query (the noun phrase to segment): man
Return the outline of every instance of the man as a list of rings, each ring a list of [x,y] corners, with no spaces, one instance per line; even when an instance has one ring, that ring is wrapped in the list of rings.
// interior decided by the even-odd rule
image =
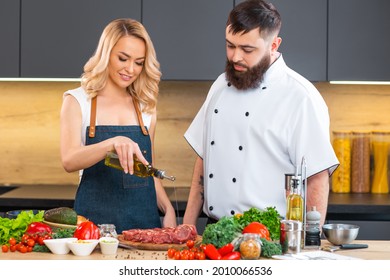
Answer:
[[[314,205],[321,214],[321,225],[325,221],[329,188],[329,177],[339,164],[330,142],[328,109],[320,94],[312,84],[287,66],[278,50],[282,40],[278,37],[281,26],[281,18],[274,6],[260,0],[249,0],[237,5],[230,13],[226,27],[226,44],[227,60],[225,72],[213,83],[205,102],[185,134],[185,138],[197,154],[192,183],[183,223],[195,224],[202,209],[211,221],[243,212],[252,207],[261,209],[274,206],[282,216],[286,216],[286,197],[284,187],[285,174],[295,173],[297,167],[300,172],[302,157],[306,160],[307,188],[307,209]]]

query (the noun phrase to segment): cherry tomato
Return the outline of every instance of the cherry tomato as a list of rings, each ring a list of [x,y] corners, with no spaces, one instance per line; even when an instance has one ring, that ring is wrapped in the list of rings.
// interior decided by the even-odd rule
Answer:
[[[19,251],[22,253],[26,253],[28,249],[27,250],[27,246],[21,245]]]
[[[176,260],[180,260],[181,255],[180,252],[181,251],[176,251],[174,255],[174,259]]]
[[[8,245],[2,245],[2,252],[4,253],[8,252],[9,248]]]
[[[205,260],[206,258],[206,256],[204,252],[198,252],[198,260]]]
[[[43,242],[44,238],[45,237],[40,236],[38,239],[38,241],[37,241],[39,245],[44,245],[44,240]]]
[[[23,244],[27,244],[27,240],[29,239],[29,236],[25,234],[24,234],[21,239],[21,241]]]
[[[27,245],[30,247],[34,247],[35,243],[35,241],[31,238],[27,240]]]
[[[176,249],[172,248],[169,248],[167,252],[167,256],[170,258],[174,258],[175,252],[176,254]]]
[[[186,245],[189,249],[193,248],[195,243],[194,244],[194,240],[189,239],[188,241],[187,239]]]
[[[12,236],[9,240],[9,245],[13,246],[16,245],[17,242],[15,238],[13,237]]]
[[[13,252],[17,251],[16,250],[16,245],[11,245],[10,247],[10,251]]]

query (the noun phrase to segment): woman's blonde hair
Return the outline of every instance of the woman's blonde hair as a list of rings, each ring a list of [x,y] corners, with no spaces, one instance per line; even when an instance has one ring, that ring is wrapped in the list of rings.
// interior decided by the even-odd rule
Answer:
[[[157,60],[155,50],[152,42],[144,26],[138,21],[131,19],[116,19],[106,26],[101,36],[96,50],[94,54],[84,66],[84,72],[81,78],[81,85],[86,91],[90,98],[95,97],[99,91],[103,89],[106,84],[108,76],[108,66],[111,51],[120,38],[127,36],[133,36],[144,41],[146,46],[146,54],[143,68],[138,78],[128,87],[128,91],[135,100],[141,104],[142,111],[151,113],[155,108],[157,103],[157,97],[159,89],[158,86],[161,78],[160,65]]]

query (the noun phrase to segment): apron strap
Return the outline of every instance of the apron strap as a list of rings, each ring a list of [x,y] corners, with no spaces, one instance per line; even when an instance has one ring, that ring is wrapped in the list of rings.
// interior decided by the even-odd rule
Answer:
[[[96,118],[96,116],[97,98],[96,96],[92,98],[91,103],[91,110],[90,123],[89,136],[90,138],[94,138],[95,134]],[[145,127],[143,122],[142,115],[137,102],[136,102],[134,98],[133,97],[133,102],[134,106],[137,116],[142,132],[145,136],[149,135],[148,132]]]

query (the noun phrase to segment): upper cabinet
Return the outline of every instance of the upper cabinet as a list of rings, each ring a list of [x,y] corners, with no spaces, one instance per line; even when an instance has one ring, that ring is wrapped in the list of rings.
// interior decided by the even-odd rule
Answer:
[[[137,20],[141,20],[141,0],[117,0],[113,2],[104,0],[74,0],[60,1],[44,0],[22,1],[21,54],[21,77],[47,77],[76,78],[82,74],[84,65],[94,52],[98,43],[101,33],[106,25],[114,19],[124,17],[131,17]]]
[[[19,50],[20,8],[20,2],[15,0],[2,0],[0,3],[0,42],[1,40],[0,49],[0,77],[19,77]]]
[[[280,33],[282,39],[282,43],[279,50],[283,55],[285,61],[288,66],[311,81],[326,81],[327,41],[327,0],[296,0],[292,1],[278,0],[272,0],[271,2],[275,5],[282,17],[282,27]]]
[[[224,71],[226,57],[225,44],[225,27],[228,14],[233,7],[233,0],[179,0],[143,0],[143,13],[142,20],[152,39],[156,50],[158,59],[161,65],[162,74],[162,78],[166,80],[213,80]]]
[[[329,0],[329,26],[328,55],[328,80],[351,80],[390,81],[390,36],[387,28],[390,26],[390,19],[389,15],[390,7],[390,1],[386,0]]]

